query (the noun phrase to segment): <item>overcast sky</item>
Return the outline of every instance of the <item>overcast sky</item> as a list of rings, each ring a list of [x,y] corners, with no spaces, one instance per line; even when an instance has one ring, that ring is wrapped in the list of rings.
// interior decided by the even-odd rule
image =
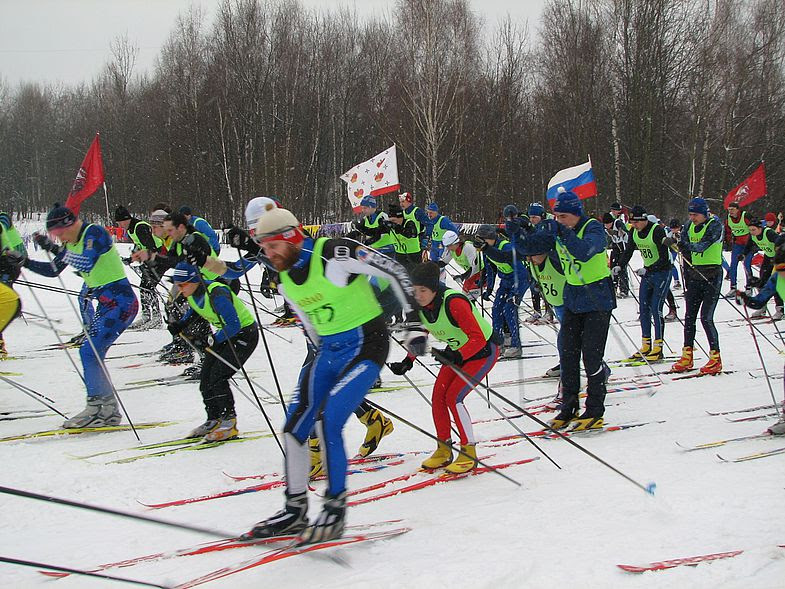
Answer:
[[[14,87],[21,81],[62,82],[68,85],[90,81],[110,58],[110,41],[125,33],[138,48],[137,73],[151,69],[162,45],[168,36],[178,14],[194,4],[203,7],[209,23],[221,0],[0,0],[0,77]],[[544,0],[470,0],[470,4],[492,25],[509,13],[515,20],[528,21],[530,33],[535,35]],[[342,5],[353,6],[362,17],[385,13],[394,4],[394,0],[300,0],[305,6],[326,10]]]

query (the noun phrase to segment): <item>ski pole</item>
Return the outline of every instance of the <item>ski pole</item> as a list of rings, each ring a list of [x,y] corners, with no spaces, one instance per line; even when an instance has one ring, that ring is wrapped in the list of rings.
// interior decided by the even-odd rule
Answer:
[[[20,391],[24,393],[45,406],[58,414],[62,417],[67,420],[68,416],[64,414],[54,407],[45,401],[46,400],[54,403],[54,401],[26,386],[16,382],[6,376],[0,375],[0,379]]]
[[[250,281],[246,270],[243,274],[246,284],[251,296],[251,300],[258,327],[259,325],[262,340],[265,350],[268,362],[270,366],[276,388],[284,415],[286,415],[286,405],[283,398],[282,391],[277,374],[276,370],[266,338],[264,330],[257,307],[255,298],[251,290]],[[237,253],[242,262],[243,257],[241,255],[239,247],[236,247]]]
[[[137,440],[141,443],[141,440],[133,422],[130,417],[112,381],[104,360],[98,352],[92,337],[89,332],[91,327],[83,323],[82,317],[71,298],[68,298],[69,303],[77,318],[82,324],[86,339],[103,373],[129,424]],[[51,253],[47,249],[46,254],[53,272],[57,272],[57,277],[63,290],[66,288],[60,272],[58,272]],[[87,384],[85,379],[85,385]]]
[[[25,281],[28,285],[29,290],[40,310],[47,321],[51,330],[55,333],[57,339],[60,345],[64,350],[74,369],[80,378],[82,382],[86,385],[85,379],[82,373],[79,369],[71,355],[69,350],[62,338],[60,332],[55,327],[53,323],[49,318],[47,313],[36,293],[33,289],[33,283]]]
[[[365,401],[374,408],[395,418],[438,443],[444,443],[444,441],[402,417],[385,408],[378,404],[371,401],[366,398]],[[483,461],[469,455],[458,448],[450,447],[458,454],[475,461],[479,464],[512,483],[520,487],[521,483],[512,478]]]
[[[69,289],[65,289],[30,281],[24,280],[16,280],[15,283],[20,285],[27,286],[30,288],[37,288],[41,290],[46,290],[52,292],[57,292],[61,293],[64,292],[67,294],[74,296],[79,296],[80,292]]]
[[[0,562],[22,566],[32,567],[42,569],[46,569],[63,573],[79,575],[143,586],[152,587],[163,589],[171,589],[171,586],[159,584],[100,573],[56,565],[2,556],[0,556]]]
[[[760,361],[762,369],[764,373],[766,382],[775,408],[778,414],[781,418],[783,408],[777,403],[765,362],[762,355],[755,332],[752,328],[752,322],[750,318],[748,309],[745,303],[744,310],[748,325],[755,345],[756,351]]]
[[[177,529],[198,533],[221,538],[234,538],[238,535],[215,529],[167,521],[150,516],[142,515],[90,504],[27,491],[4,486],[0,486],[0,493],[22,497],[92,511],[155,524]]]
[[[486,389],[492,394],[516,409],[537,423],[600,463],[647,493],[653,496],[656,484],[652,482],[647,485],[643,485],[582,446],[547,423],[541,420],[533,414],[496,391],[490,387]],[[456,373],[468,384],[474,383],[474,379],[460,368],[449,362],[449,360],[442,358],[443,362],[451,366]],[[474,384],[484,386],[481,381]]]

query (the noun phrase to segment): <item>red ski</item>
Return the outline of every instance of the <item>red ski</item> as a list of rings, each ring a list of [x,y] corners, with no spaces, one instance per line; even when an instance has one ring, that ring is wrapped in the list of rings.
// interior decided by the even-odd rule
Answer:
[[[617,566],[625,571],[635,573],[641,573],[649,571],[658,571],[683,566],[694,566],[702,562],[731,558],[742,554],[745,550],[736,550],[738,551],[722,552],[690,557],[667,560],[659,562],[654,562],[639,566],[633,565],[618,564]]]

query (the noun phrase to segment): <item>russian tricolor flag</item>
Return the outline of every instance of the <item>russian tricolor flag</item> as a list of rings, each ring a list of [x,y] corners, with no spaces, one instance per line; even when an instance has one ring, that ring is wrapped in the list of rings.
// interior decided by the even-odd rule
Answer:
[[[565,191],[573,191],[581,200],[586,199],[597,195],[597,187],[591,164],[591,159],[585,163],[559,171],[552,177],[548,184],[546,196],[551,206],[557,197],[559,188],[563,187]]]

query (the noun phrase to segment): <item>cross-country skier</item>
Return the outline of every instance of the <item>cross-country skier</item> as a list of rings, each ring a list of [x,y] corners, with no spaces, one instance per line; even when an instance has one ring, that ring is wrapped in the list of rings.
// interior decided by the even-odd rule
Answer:
[[[477,300],[481,294],[481,280],[484,267],[484,259],[471,240],[460,240],[458,234],[453,231],[446,231],[441,239],[445,248],[438,265],[446,267],[452,259],[464,271],[454,278],[460,283],[463,291],[472,300]]]
[[[728,205],[728,216],[726,220],[726,229],[725,237],[731,247],[728,275],[731,284],[730,290],[727,294],[731,297],[735,296],[737,284],[737,273],[739,261],[741,261],[748,281],[752,276],[751,262],[752,258],[752,252],[745,253],[750,233],[746,219],[747,214],[737,202],[733,202]]]
[[[282,295],[290,302],[317,346],[316,357],[307,371],[301,375],[298,394],[290,406],[284,430],[286,482],[286,502],[283,510],[256,525],[245,537],[267,537],[285,534],[301,534],[304,542],[321,541],[342,536],[346,515],[346,479],[347,459],[343,445],[342,430],[348,417],[360,403],[376,379],[387,356],[389,343],[384,316],[367,276],[376,276],[390,281],[411,323],[408,330],[419,329],[411,283],[402,265],[351,240],[306,237],[297,218],[286,209],[271,208],[259,219],[255,236],[268,260],[280,273]],[[322,512],[309,526],[307,521],[309,459],[307,442],[320,414],[328,478],[328,486]],[[423,352],[425,343],[424,331],[412,337]]]
[[[201,279],[198,268],[185,262],[179,262],[174,271],[173,279],[182,296],[186,298],[192,311],[205,319],[217,330],[208,336],[205,347],[207,352],[201,370],[200,387],[207,415],[206,421],[191,432],[188,437],[196,438],[202,437],[207,441],[222,441],[238,436],[237,422],[233,396],[230,387],[229,380],[249,358],[257,346],[259,336],[256,322],[253,315],[225,283]],[[170,333],[179,337],[189,318],[189,312],[178,320],[169,324]]]
[[[186,220],[189,225],[193,226],[196,231],[200,233],[205,237],[216,254],[220,253],[221,248],[218,235],[210,224],[203,218],[193,214],[191,208],[188,206],[182,206],[179,210],[180,214],[184,215]]]
[[[746,217],[750,235],[750,240],[739,258],[745,257],[756,249],[760,250],[763,256],[759,278],[752,283],[762,288],[767,282],[772,273],[776,248],[785,243],[785,236],[779,235],[771,227],[763,226],[762,222],[750,215]],[[772,320],[777,321],[783,319],[783,300],[778,293],[774,293],[775,312],[772,316]],[[765,305],[752,313],[751,318],[765,316],[766,309]]]
[[[451,231],[457,234],[458,230],[454,223],[446,216],[440,213],[439,205],[435,202],[431,202],[426,207],[426,211],[429,221],[426,231],[426,238],[430,241],[429,254],[430,261],[436,262],[440,260],[444,251],[445,246],[443,239],[446,232]]]
[[[50,235],[60,240],[65,246],[56,245],[46,234],[35,234],[33,238],[38,247],[54,255],[50,262],[26,260],[25,266],[34,272],[44,276],[53,277],[58,275],[69,265],[76,269],[91,292],[90,297],[99,301],[91,324],[85,327],[88,335],[79,349],[87,392],[87,404],[84,410],[64,422],[63,428],[84,428],[118,424],[122,418],[103,360],[110,346],[131,323],[138,312],[138,301],[126,276],[122,261],[107,230],[99,225],[85,223],[69,209],[58,204],[47,215],[46,228]]]
[[[673,237],[666,237],[663,243],[682,252],[685,260],[684,274],[685,292],[684,342],[681,358],[671,367],[674,372],[683,372],[693,368],[693,350],[698,312],[709,342],[710,352],[709,361],[699,370],[705,374],[716,374],[722,371],[718,332],[714,323],[714,314],[719,297],[723,278],[722,265],[723,226],[719,218],[710,214],[706,201],[702,198],[692,198],[688,204],[689,220],[681,234],[679,242]]]

